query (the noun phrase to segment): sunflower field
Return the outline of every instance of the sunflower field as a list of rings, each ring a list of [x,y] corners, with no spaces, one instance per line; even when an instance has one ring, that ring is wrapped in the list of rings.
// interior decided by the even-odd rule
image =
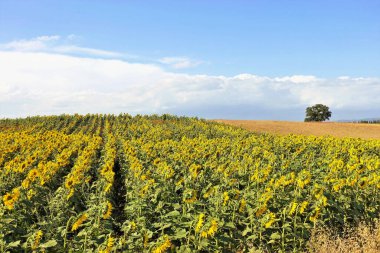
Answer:
[[[253,249],[260,249],[266,252],[304,252],[312,229],[319,226],[338,228],[363,221],[374,222],[379,218],[380,204],[380,140],[289,135],[285,136],[252,133],[245,130],[203,120],[167,115],[138,116],[122,115],[64,115],[0,120],[0,252],[248,252]]]

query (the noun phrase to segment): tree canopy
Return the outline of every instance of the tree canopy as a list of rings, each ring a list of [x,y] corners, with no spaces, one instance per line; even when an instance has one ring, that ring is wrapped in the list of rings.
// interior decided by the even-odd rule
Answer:
[[[327,120],[331,117],[332,114],[328,106],[321,104],[317,104],[313,106],[311,106],[306,108],[306,115],[305,122],[308,122],[315,121],[319,122]]]

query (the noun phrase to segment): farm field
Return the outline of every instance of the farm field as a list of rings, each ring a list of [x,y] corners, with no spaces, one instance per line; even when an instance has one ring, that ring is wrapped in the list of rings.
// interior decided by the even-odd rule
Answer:
[[[375,222],[380,212],[380,140],[257,133],[215,122],[176,116],[132,116],[124,115],[86,115],[34,117],[0,121],[0,252],[44,251],[52,252],[247,252],[258,249],[268,252],[305,252],[313,229],[319,227],[338,229],[361,222]]]
[[[220,119],[214,121],[244,128],[256,132],[262,132],[280,134],[282,135],[293,134],[322,136],[326,135],[338,137],[349,137],[371,139],[380,139],[380,124],[352,123],[324,122],[302,122],[280,121],[254,120],[224,120]]]

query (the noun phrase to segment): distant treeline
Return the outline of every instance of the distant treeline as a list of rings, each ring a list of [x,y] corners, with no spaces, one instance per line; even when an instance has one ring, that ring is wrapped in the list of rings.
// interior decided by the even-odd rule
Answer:
[[[380,119],[376,119],[378,120],[361,120],[357,123],[365,123],[376,124],[380,124]]]
[[[369,120],[351,120],[341,121],[339,122],[352,123],[359,123],[374,124],[380,124],[380,119],[371,120],[371,119]]]
[[[339,120],[336,122],[349,123],[358,123],[375,124],[380,124],[380,118],[365,118],[365,119],[349,120]]]

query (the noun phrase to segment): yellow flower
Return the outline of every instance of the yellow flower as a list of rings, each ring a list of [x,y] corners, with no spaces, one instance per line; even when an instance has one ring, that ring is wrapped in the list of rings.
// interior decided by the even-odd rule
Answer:
[[[31,170],[30,170],[27,177],[33,182],[35,179],[35,178],[40,176],[38,171],[37,169],[33,169]]]
[[[323,195],[321,198],[322,204],[324,206],[328,205],[327,204],[327,197]]]
[[[223,203],[223,205],[224,207],[229,199],[229,197],[228,192],[224,192],[223,194],[224,198]]]
[[[100,250],[99,253],[110,253],[114,244],[115,240],[112,236],[110,236],[107,241],[106,249],[104,250]]]
[[[105,214],[103,215],[103,219],[107,219],[111,216],[113,207],[111,202],[108,201],[107,206],[107,210]]]
[[[25,178],[22,183],[22,187],[25,189],[29,188],[30,184],[30,182],[28,178]]]
[[[183,183],[184,179],[185,178],[181,178],[177,183],[176,181],[176,186],[178,186]]]
[[[74,195],[75,191],[74,189],[71,189],[67,197],[67,201],[68,200]]]
[[[86,213],[84,213],[73,225],[71,231],[76,231],[81,224],[85,221],[86,221],[88,217]]]
[[[362,177],[359,183],[358,181],[358,184],[361,189],[365,188],[365,186],[367,186],[368,181],[367,183],[368,178],[367,177],[363,177],[363,179]]]
[[[162,253],[164,252],[171,247],[171,241],[169,240],[167,235],[165,235],[164,238],[165,241],[159,246],[154,250],[153,249],[153,253]]]
[[[205,214],[203,213],[201,213],[198,218],[198,221],[196,226],[195,231],[196,232],[198,233],[202,227],[203,226],[204,218]]]
[[[202,231],[201,236],[201,237],[206,238],[214,236],[217,231],[218,227],[218,224],[216,220],[214,218],[212,221],[211,219],[211,224],[208,230],[206,231]]]
[[[105,188],[104,190],[106,193],[110,192],[110,191],[112,187],[112,183],[108,183]]]
[[[7,193],[3,196],[3,200],[4,204],[7,208],[7,209],[12,210],[14,207],[14,203],[12,195],[13,194]]]
[[[299,187],[302,189],[308,184],[311,182],[311,173],[309,171],[303,170],[299,173],[297,181],[298,188]]]
[[[303,201],[300,206],[300,214],[303,214],[305,210],[309,203],[307,201]]]
[[[196,178],[198,176],[199,170],[201,167],[200,165],[192,164],[189,169],[191,174],[193,178]]]
[[[147,184],[140,190],[140,194],[142,197],[145,196],[145,195],[148,191],[150,186],[151,185]]]
[[[160,158],[156,158],[153,162],[154,165],[157,165],[161,162]]]
[[[318,206],[315,210],[315,211],[314,215],[309,218],[310,221],[315,223],[316,222],[318,217],[319,217],[320,212],[320,208]]]
[[[133,232],[136,228],[136,224],[133,220],[130,224],[131,225],[131,229]]]
[[[291,207],[289,213],[289,215],[293,215],[294,211],[295,212],[298,205],[296,202],[292,202]]]
[[[65,182],[65,186],[67,189],[71,189],[72,185],[73,187],[74,182],[73,178],[69,177],[68,178]]]
[[[208,235],[210,236],[214,236],[214,235],[216,232],[218,228],[218,224],[216,220],[214,218],[211,222],[211,225],[208,231],[207,232]]]
[[[19,186],[18,188],[14,188],[11,193],[8,193],[3,196],[3,200],[4,204],[7,208],[7,209],[12,210],[14,207],[15,202],[17,202],[20,196],[20,191]]]
[[[34,243],[33,241],[32,249],[34,250],[39,246],[41,238],[42,238],[43,234],[44,233],[40,230],[38,230],[35,236]]]
[[[267,222],[265,224],[265,228],[267,228],[271,227],[271,226],[275,221],[275,214],[271,212],[269,214],[269,218]]]
[[[108,239],[107,246],[107,248],[112,248],[115,240],[114,238],[110,236]]]
[[[18,200],[20,196],[20,190],[18,186],[17,188],[16,188],[12,190],[13,198],[16,200]]]

